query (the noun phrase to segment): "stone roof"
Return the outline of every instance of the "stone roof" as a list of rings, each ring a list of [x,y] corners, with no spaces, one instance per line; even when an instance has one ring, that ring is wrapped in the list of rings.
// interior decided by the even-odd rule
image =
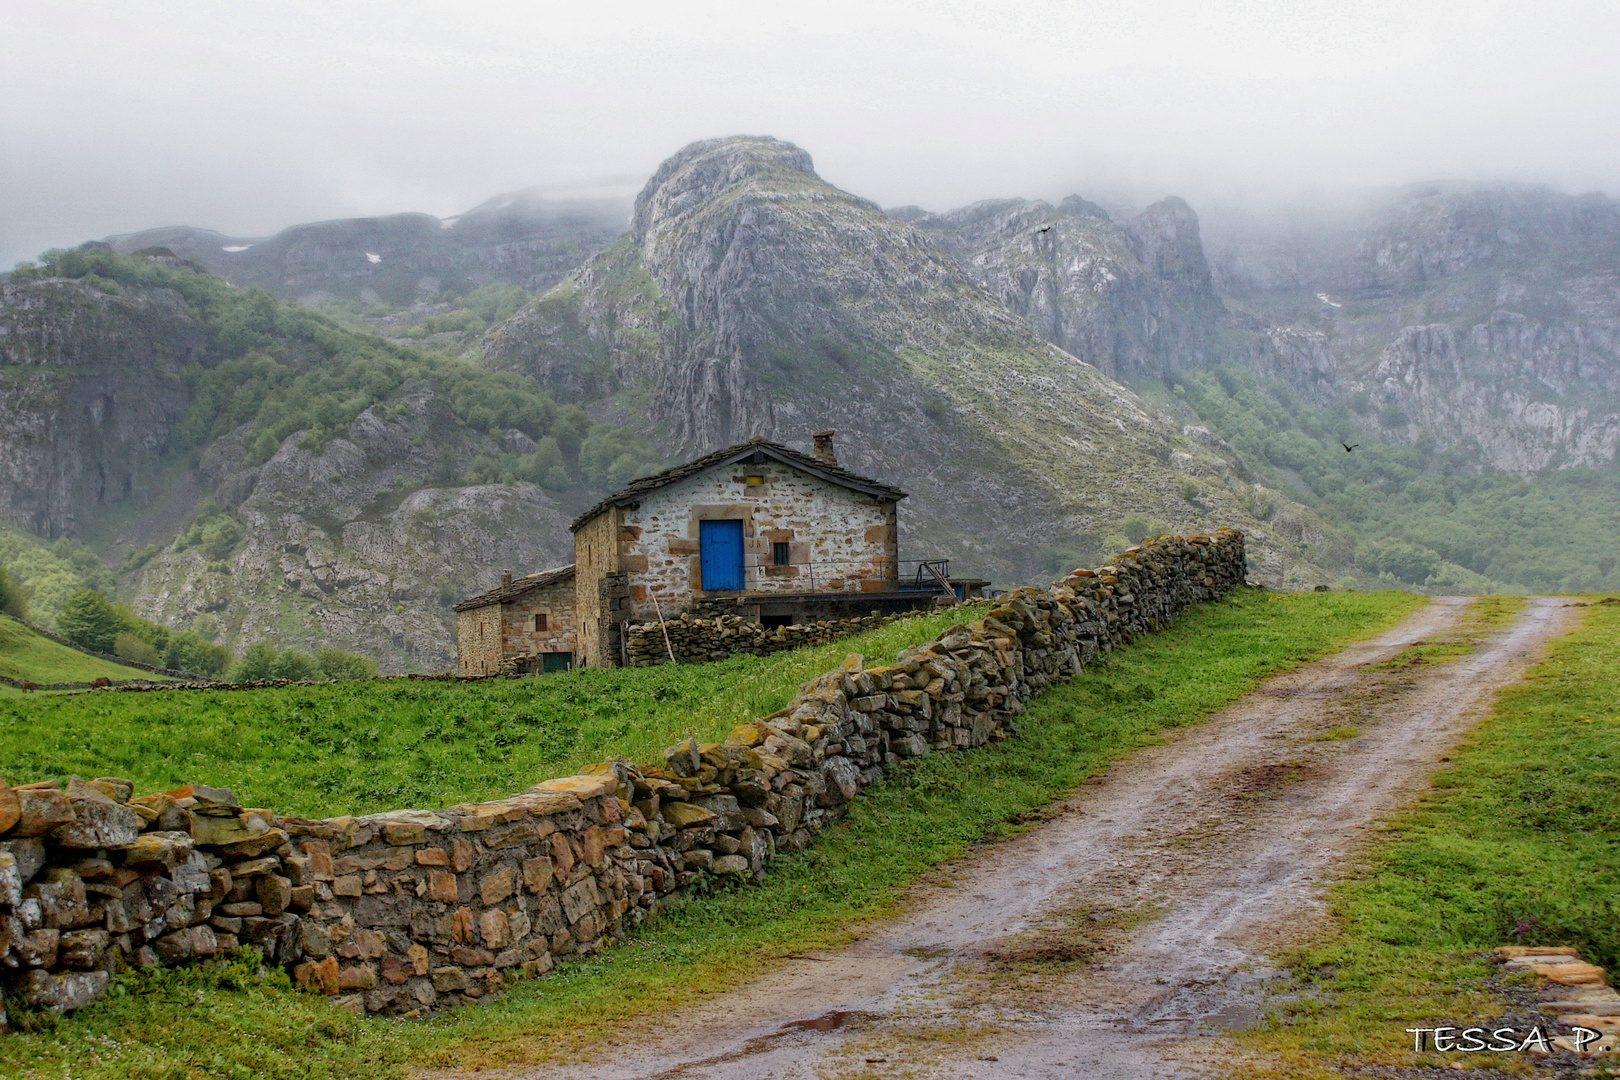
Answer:
[[[757,436],[747,442],[726,448],[656,474],[634,480],[624,489],[607,497],[580,516],[571,524],[571,531],[576,531],[611,505],[626,506],[636,503],[646,494],[709,469],[749,460],[753,461],[774,460],[844,488],[868,494],[882,501],[897,501],[907,497],[907,493],[897,487],[855,474],[839,466]]]
[[[511,601],[532,590],[572,578],[575,573],[575,565],[569,565],[539,572],[515,579],[509,584],[505,584],[463,600],[454,605],[454,610],[458,612]]]

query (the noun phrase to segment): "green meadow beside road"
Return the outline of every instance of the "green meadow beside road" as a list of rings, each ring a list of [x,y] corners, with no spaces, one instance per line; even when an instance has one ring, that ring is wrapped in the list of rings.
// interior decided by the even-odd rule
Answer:
[[[109,1000],[44,1030],[0,1038],[0,1073],[25,1077],[333,1077],[401,1075],[408,1065],[501,1065],[553,1056],[605,1036],[612,1027],[735,984],[778,956],[846,941],[859,921],[893,910],[900,886],[985,839],[1017,831],[1041,808],[1127,750],[1156,741],[1161,730],[1198,721],[1274,674],[1378,632],[1424,602],[1406,593],[1272,593],[1241,588],[1221,602],[1195,606],[1168,628],[1095,661],[1084,676],[1035,698],[1019,719],[1018,736],[969,752],[916,758],[858,798],[847,821],[824,831],[811,851],[775,860],[766,884],[694,898],[638,929],[632,941],[591,960],[565,963],[542,979],[520,985],[491,1004],[416,1023],[353,1018],[246,967],[124,977]],[[418,687],[444,696],[407,708],[405,699],[379,697],[364,711],[355,684],[232,693],[95,694],[72,700],[81,709],[119,707],[112,730],[134,729],[162,703],[195,700],[191,731],[209,750],[199,763],[179,735],[166,736],[175,761],[147,767],[154,787],[163,768],[183,769],[185,779],[242,784],[253,802],[333,813],[325,785],[290,755],[278,788],[269,734],[250,769],[230,761],[229,747],[246,735],[213,735],[226,722],[268,732],[326,704],[336,715],[369,711],[371,726],[391,721],[416,733],[408,744],[372,737],[375,756],[360,757],[363,728],[334,768],[369,771],[421,794],[416,805],[502,792],[567,767],[617,751],[645,760],[678,734],[722,731],[740,717],[770,711],[804,678],[832,666],[849,650],[879,658],[972,612],[885,627],[886,642],[853,639],[824,649],[705,665],[470,684],[392,682],[367,684],[377,690]],[[487,741],[513,711],[544,707],[509,696],[524,689],[581,696],[579,734],[556,756],[544,748],[482,763]],[[35,771],[54,775],[69,765],[68,757],[52,758],[46,723],[27,733],[15,707],[0,715],[0,762],[35,753]],[[461,770],[433,785],[414,780],[423,764],[411,708],[439,715],[445,765]],[[94,713],[40,713],[79,726],[72,767],[93,771]],[[467,721],[465,742],[456,743],[451,715],[498,717],[489,729]],[[136,769],[142,744],[130,734],[119,751],[126,775]],[[518,747],[545,738],[520,722]],[[182,733],[186,718],[172,713],[163,723]],[[251,724],[252,698],[271,702]],[[521,784],[503,771],[522,767]]]
[[[1587,605],[1577,630],[1551,643],[1547,657],[1499,697],[1491,714],[1453,754],[1418,803],[1390,822],[1390,830],[1335,892],[1332,932],[1289,958],[1303,991],[1278,1012],[1269,1026],[1240,1037],[1259,1056],[1241,1066],[1243,1077],[1338,1078],[1361,1069],[1473,1066],[1520,1072],[1534,1069],[1525,1054],[1415,1054],[1407,1028],[1445,1024],[1471,1025],[1526,1012],[1496,993],[1488,950],[1503,944],[1578,946],[1584,958],[1620,976],[1620,727],[1620,611],[1615,599],[1570,601]]]
[[[902,647],[930,640],[952,623],[979,618],[980,607],[910,617],[834,644],[764,657],[738,656],[715,664],[603,670],[589,669],[548,676],[471,682],[389,679],[246,689],[94,693],[52,698],[0,701],[0,774],[13,784],[78,775],[128,777],[139,792],[167,790],[192,781],[231,788],[245,804],[310,816],[361,814],[408,807],[435,807],[499,797],[614,755],[660,764],[663,748],[688,736],[717,741],[736,725],[781,708],[807,679],[837,666],[849,652],[891,656]]]

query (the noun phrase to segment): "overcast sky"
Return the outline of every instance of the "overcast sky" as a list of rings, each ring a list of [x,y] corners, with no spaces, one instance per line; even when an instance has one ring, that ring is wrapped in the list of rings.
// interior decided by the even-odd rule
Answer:
[[[1059,197],[1067,192],[1269,198],[1446,178],[1535,180],[1573,191],[1620,191],[1620,3],[1266,0],[1192,3],[1129,0],[728,3],[526,2],[93,2],[0,0],[0,267],[49,247],[160,225],[185,224],[256,236],[307,220],[413,210],[451,216],[502,190],[539,185],[565,192],[633,192],[661,159],[692,139],[739,133],[778,135],[809,149],[823,178],[880,202],[943,209],[992,196]]]

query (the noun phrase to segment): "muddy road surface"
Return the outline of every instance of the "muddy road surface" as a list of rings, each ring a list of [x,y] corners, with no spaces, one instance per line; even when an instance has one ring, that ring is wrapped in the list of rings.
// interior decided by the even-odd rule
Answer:
[[[1558,600],[1533,598],[1513,623],[1483,640],[1476,652],[1446,663],[1378,667],[1412,643],[1446,633],[1466,610],[1467,598],[1437,598],[1389,631],[1274,679],[1209,719],[1132,753],[1073,793],[1042,826],[942,870],[915,889],[902,914],[840,950],[790,960],[749,984],[630,1031],[593,1061],[516,1071],[513,1076],[578,1080],[739,1080],[848,1077],[1105,1078],[1119,1080],[1210,1075],[1211,1036],[1256,1019],[1270,973],[1264,965],[1273,948],[1303,941],[1321,923],[1324,886],[1382,816],[1413,798],[1461,735],[1483,715],[1496,691],[1519,677],[1547,640],[1572,624]]]

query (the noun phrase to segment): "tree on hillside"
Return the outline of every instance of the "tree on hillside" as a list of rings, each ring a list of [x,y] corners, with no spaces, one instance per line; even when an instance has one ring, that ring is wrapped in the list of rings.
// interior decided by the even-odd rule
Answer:
[[[211,643],[195,631],[182,631],[171,635],[164,656],[164,666],[171,669],[212,676],[222,674],[231,663],[232,655],[227,647]]]
[[[263,681],[278,677],[274,673],[274,666],[280,654],[274,645],[267,642],[259,642],[247,647],[231,670],[230,680],[240,682]]]
[[[58,627],[65,637],[86,649],[103,653],[113,653],[117,636],[122,629],[121,621],[113,606],[103,594],[94,590],[85,589],[74,593],[64,605],[58,620]]]
[[[26,619],[26,605],[20,589],[10,581],[4,568],[0,568],[0,611],[19,619]]]
[[[316,659],[324,678],[333,681],[363,680],[377,677],[377,666],[375,661],[359,655],[328,647],[320,649],[316,655]]]
[[[121,631],[116,636],[112,652],[120,658],[155,667],[160,666],[162,657],[151,644],[133,634]]]
[[[320,681],[323,677],[320,667],[315,658],[299,650],[289,648],[278,657],[271,665],[272,677],[292,681]]]
[[[112,608],[120,623],[120,634],[137,640],[145,645],[148,649],[135,652],[118,651],[118,655],[155,664],[159,662],[155,660],[147,661],[144,654],[148,650],[160,658],[167,649],[171,634],[167,628],[138,615],[124,603],[115,603]]]

